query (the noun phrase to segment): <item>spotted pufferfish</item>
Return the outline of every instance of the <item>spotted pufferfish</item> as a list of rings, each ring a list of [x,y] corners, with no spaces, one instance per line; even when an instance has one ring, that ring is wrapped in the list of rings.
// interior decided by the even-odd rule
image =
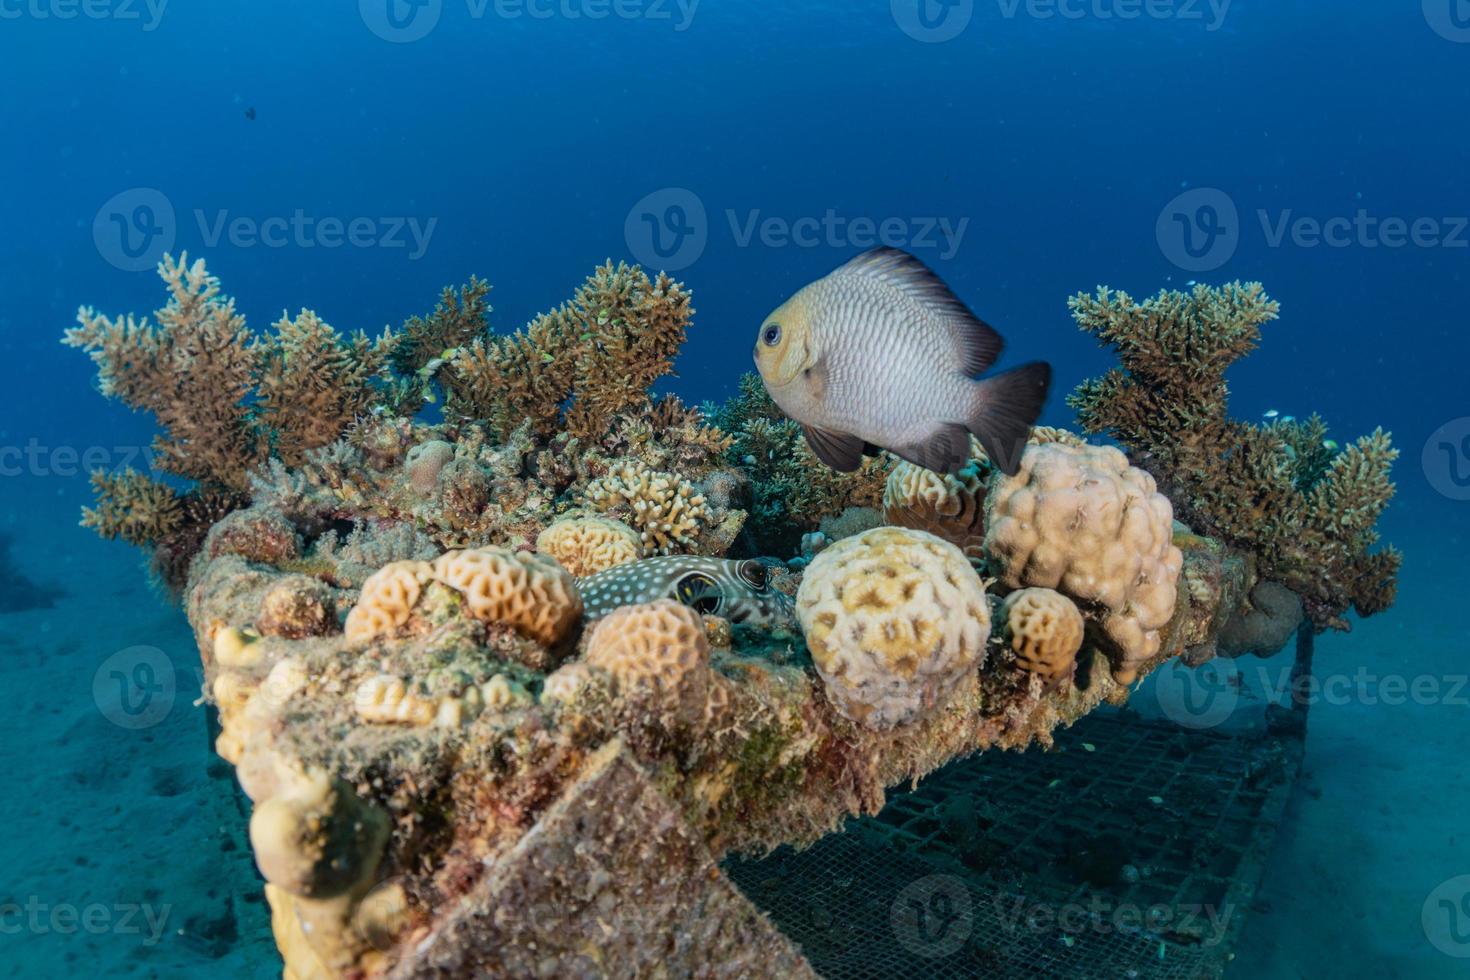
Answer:
[[[771,569],[761,561],[676,555],[655,557],[622,564],[577,580],[588,623],[624,606],[651,602],[664,598],[673,599],[705,615],[718,616],[733,622],[768,628],[794,628],[794,600],[771,586]]]

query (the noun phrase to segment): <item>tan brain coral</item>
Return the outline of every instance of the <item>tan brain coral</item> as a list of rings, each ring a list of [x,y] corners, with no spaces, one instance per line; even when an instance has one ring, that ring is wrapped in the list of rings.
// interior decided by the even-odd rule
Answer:
[[[1002,585],[1013,590],[1033,586],[1054,589],[1075,600],[1099,627],[1099,638],[1118,683],[1132,683],[1142,666],[1159,653],[1162,629],[1173,615],[1183,554],[1172,543],[1172,507],[1147,473],[1132,466],[1117,448],[1054,442],[1028,446],[1015,476],[997,478],[989,489],[986,549]]]
[[[537,550],[554,558],[574,576],[583,577],[641,558],[644,552],[639,534],[622,521],[602,517],[577,517],[558,520],[541,532],[536,541]]]
[[[985,488],[978,467],[970,466],[953,475],[940,474],[909,462],[901,462],[890,472],[884,489],[883,510],[886,523],[930,532],[959,547],[969,560],[978,561],[982,558]]]
[[[1084,638],[1085,625],[1081,612],[1071,600],[1055,590],[1039,588],[1025,588],[1012,593],[1006,597],[1002,607],[1005,641],[1015,656],[1017,666],[1053,685],[1071,677]]]
[[[429,563],[421,561],[400,561],[386,564],[364,582],[358,600],[346,618],[345,633],[350,642],[364,642],[391,632],[406,623],[426,584],[433,577],[433,568]]]
[[[600,620],[589,639],[585,663],[610,675],[619,698],[646,705],[657,712],[691,721],[703,719],[710,675],[709,646],[701,615],[674,600],[662,599],[655,602],[622,607]]]
[[[547,647],[555,646],[567,637],[582,616],[582,603],[572,576],[551,558],[496,547],[447,552],[431,563],[436,580],[461,592],[472,615],[484,621],[511,626],[523,635]]]
[[[797,610],[813,660],[834,706],[847,718],[873,728],[885,728],[914,720],[938,704],[949,687],[982,662],[991,622],[983,584],[957,547],[929,533],[885,526],[835,543],[819,554],[808,568],[797,595]]]

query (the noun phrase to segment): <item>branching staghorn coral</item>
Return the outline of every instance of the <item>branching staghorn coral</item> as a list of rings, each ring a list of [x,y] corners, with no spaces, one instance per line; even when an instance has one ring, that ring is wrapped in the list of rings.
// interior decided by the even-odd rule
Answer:
[[[689,291],[662,273],[653,281],[638,267],[608,262],[595,271],[568,302],[536,319],[513,335],[476,340],[453,357],[440,379],[448,391],[447,414],[482,420],[504,435],[530,417],[540,438],[548,438],[562,429],[584,439],[605,433],[616,415],[649,403],[649,386],[672,371],[672,360],[683,342],[692,313]]]
[[[1395,548],[1371,551],[1378,538],[1373,528],[1394,490],[1389,471],[1397,453],[1381,429],[1340,451],[1328,440],[1322,419],[1259,426],[1230,419],[1225,369],[1258,345],[1261,326],[1277,317],[1280,308],[1257,283],[1233,283],[1217,289],[1199,285],[1191,292],[1165,291],[1139,304],[1126,294],[1101,287],[1095,295],[1079,294],[1068,303],[1079,326],[1116,351],[1122,366],[1081,384],[1069,399],[1087,433],[1109,433],[1126,448],[1136,465],[1152,472],[1186,524],[1254,554],[1260,577],[1281,582],[1301,596],[1316,627],[1349,628],[1343,615],[1350,607],[1367,616],[1391,606],[1401,555]]]
[[[415,316],[406,321],[400,331],[392,336],[388,361],[393,377],[390,400],[395,411],[411,416],[427,401],[437,400],[432,386],[437,372],[463,348],[488,336],[491,331],[489,318],[492,308],[486,300],[491,288],[487,282],[474,276],[457,292],[451,287],[446,287],[435,310],[426,317]]]
[[[155,415],[164,431],[154,442],[155,461],[166,473],[243,490],[247,471],[265,457],[268,444],[247,403],[256,379],[257,355],[251,333],[230,298],[221,294],[218,280],[209,274],[202,259],[189,266],[186,254],[177,261],[166,255],[158,268],[171,294],[168,304],[156,313],[156,325],[130,315],[111,320],[86,306],[78,314],[78,326],[66,331],[63,343],[87,350],[99,369],[99,386],[103,394]]]

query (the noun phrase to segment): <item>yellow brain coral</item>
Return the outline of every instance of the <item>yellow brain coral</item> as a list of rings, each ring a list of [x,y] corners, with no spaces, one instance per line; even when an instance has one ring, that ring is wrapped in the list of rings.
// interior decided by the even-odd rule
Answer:
[[[643,551],[639,534],[623,522],[603,517],[578,517],[558,520],[541,532],[536,541],[537,550],[554,558],[574,576],[583,577],[641,558]]]
[[[364,582],[358,601],[346,617],[345,634],[350,642],[362,642],[390,632],[406,623],[425,585],[432,578],[433,570],[429,563],[420,561],[400,561],[385,565]]]
[[[970,466],[953,475],[940,474],[908,462],[899,462],[890,473],[885,486],[883,501],[884,516],[886,523],[930,532],[959,547],[968,559],[978,562],[982,557],[985,487],[975,466]]]
[[[612,676],[618,697],[647,704],[655,710],[691,720],[703,717],[710,673],[709,649],[704,622],[699,614],[674,600],[662,599],[655,602],[623,607],[601,619],[589,639],[585,663]]]
[[[1006,642],[1015,655],[1017,667],[1042,678],[1049,683],[1057,683],[1070,677],[1084,638],[1085,623],[1080,610],[1069,598],[1051,589],[1025,588],[1006,596],[1002,609]]]
[[[606,475],[588,485],[585,494],[587,502],[603,513],[614,512],[625,514],[640,534],[644,552],[650,554],[675,554],[696,543],[699,532],[710,516],[704,496],[697,493],[692,485],[673,474],[654,470],[637,463],[628,463],[614,468]]]
[[[819,554],[807,569],[797,595],[797,610],[813,660],[834,706],[847,718],[873,728],[884,728],[914,720],[937,704],[946,690],[982,660],[991,625],[984,586],[959,549],[929,532],[884,526],[835,543]]]
[[[1003,585],[1012,589],[1034,586],[1055,589],[1077,601],[1101,627],[1100,639],[1119,683],[1132,683],[1141,667],[1160,652],[1160,631],[1172,618],[1183,554],[1172,544],[1172,507],[1148,473],[1130,466],[1123,453],[1112,447],[1076,445],[1058,441],[1027,447],[1016,475],[998,478],[989,489],[985,548]]]
[[[566,638],[582,615],[582,603],[572,576],[551,558],[497,547],[447,552],[432,563],[434,577],[440,582],[461,592],[472,615],[481,620],[511,626],[523,635],[548,647],[554,646]]]

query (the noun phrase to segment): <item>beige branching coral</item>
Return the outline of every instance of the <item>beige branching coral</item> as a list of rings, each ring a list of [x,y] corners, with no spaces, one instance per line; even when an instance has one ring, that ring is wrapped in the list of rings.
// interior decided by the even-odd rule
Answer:
[[[576,577],[585,577],[643,557],[643,547],[639,534],[621,521],[598,517],[573,517],[556,521],[537,537],[537,551],[549,555]]]
[[[653,470],[636,463],[625,463],[587,486],[584,493],[587,505],[605,514],[624,516],[639,533],[645,554],[681,554],[696,542],[710,515],[705,499],[691,484],[674,474]]]
[[[1391,547],[1375,552],[1375,525],[1394,490],[1389,471],[1397,453],[1381,429],[1340,451],[1326,439],[1326,427],[1320,418],[1258,427],[1228,417],[1225,369],[1257,346],[1261,326],[1277,317],[1279,308],[1257,284],[1234,283],[1216,290],[1202,285],[1187,293],[1167,290],[1141,303],[1105,288],[1072,298],[1070,305],[1078,325],[1115,350],[1122,366],[1079,386],[1070,399],[1086,432],[1111,434],[1157,478],[1186,524],[1255,555],[1261,576],[1276,580],[1301,595],[1316,627],[1348,628],[1343,615],[1350,607],[1367,616],[1392,604],[1401,555]]]
[[[684,341],[693,311],[688,290],[662,273],[653,281],[638,267],[608,262],[595,271],[567,303],[537,318],[515,335],[474,341],[452,359],[441,379],[448,391],[447,412],[485,421],[504,436],[529,417],[542,439],[564,429],[579,438],[591,438],[608,431],[616,415],[649,403],[648,388],[659,378],[671,372],[673,358]]]
[[[983,661],[991,623],[984,585],[957,547],[923,531],[884,526],[837,542],[820,553],[808,568],[797,595],[797,611],[813,661],[835,708],[849,719],[871,728],[886,728],[912,721],[935,709],[960,678]]]
[[[1182,555],[1172,542],[1172,509],[1148,473],[1130,466],[1124,454],[1114,447],[1074,446],[1054,442],[1027,446],[1015,476],[997,475],[989,490],[985,549],[1001,585],[1012,590],[1033,586],[1054,589],[1073,599],[1097,623],[1097,634],[1118,683],[1129,684],[1160,650],[1161,632],[1174,614]]]

